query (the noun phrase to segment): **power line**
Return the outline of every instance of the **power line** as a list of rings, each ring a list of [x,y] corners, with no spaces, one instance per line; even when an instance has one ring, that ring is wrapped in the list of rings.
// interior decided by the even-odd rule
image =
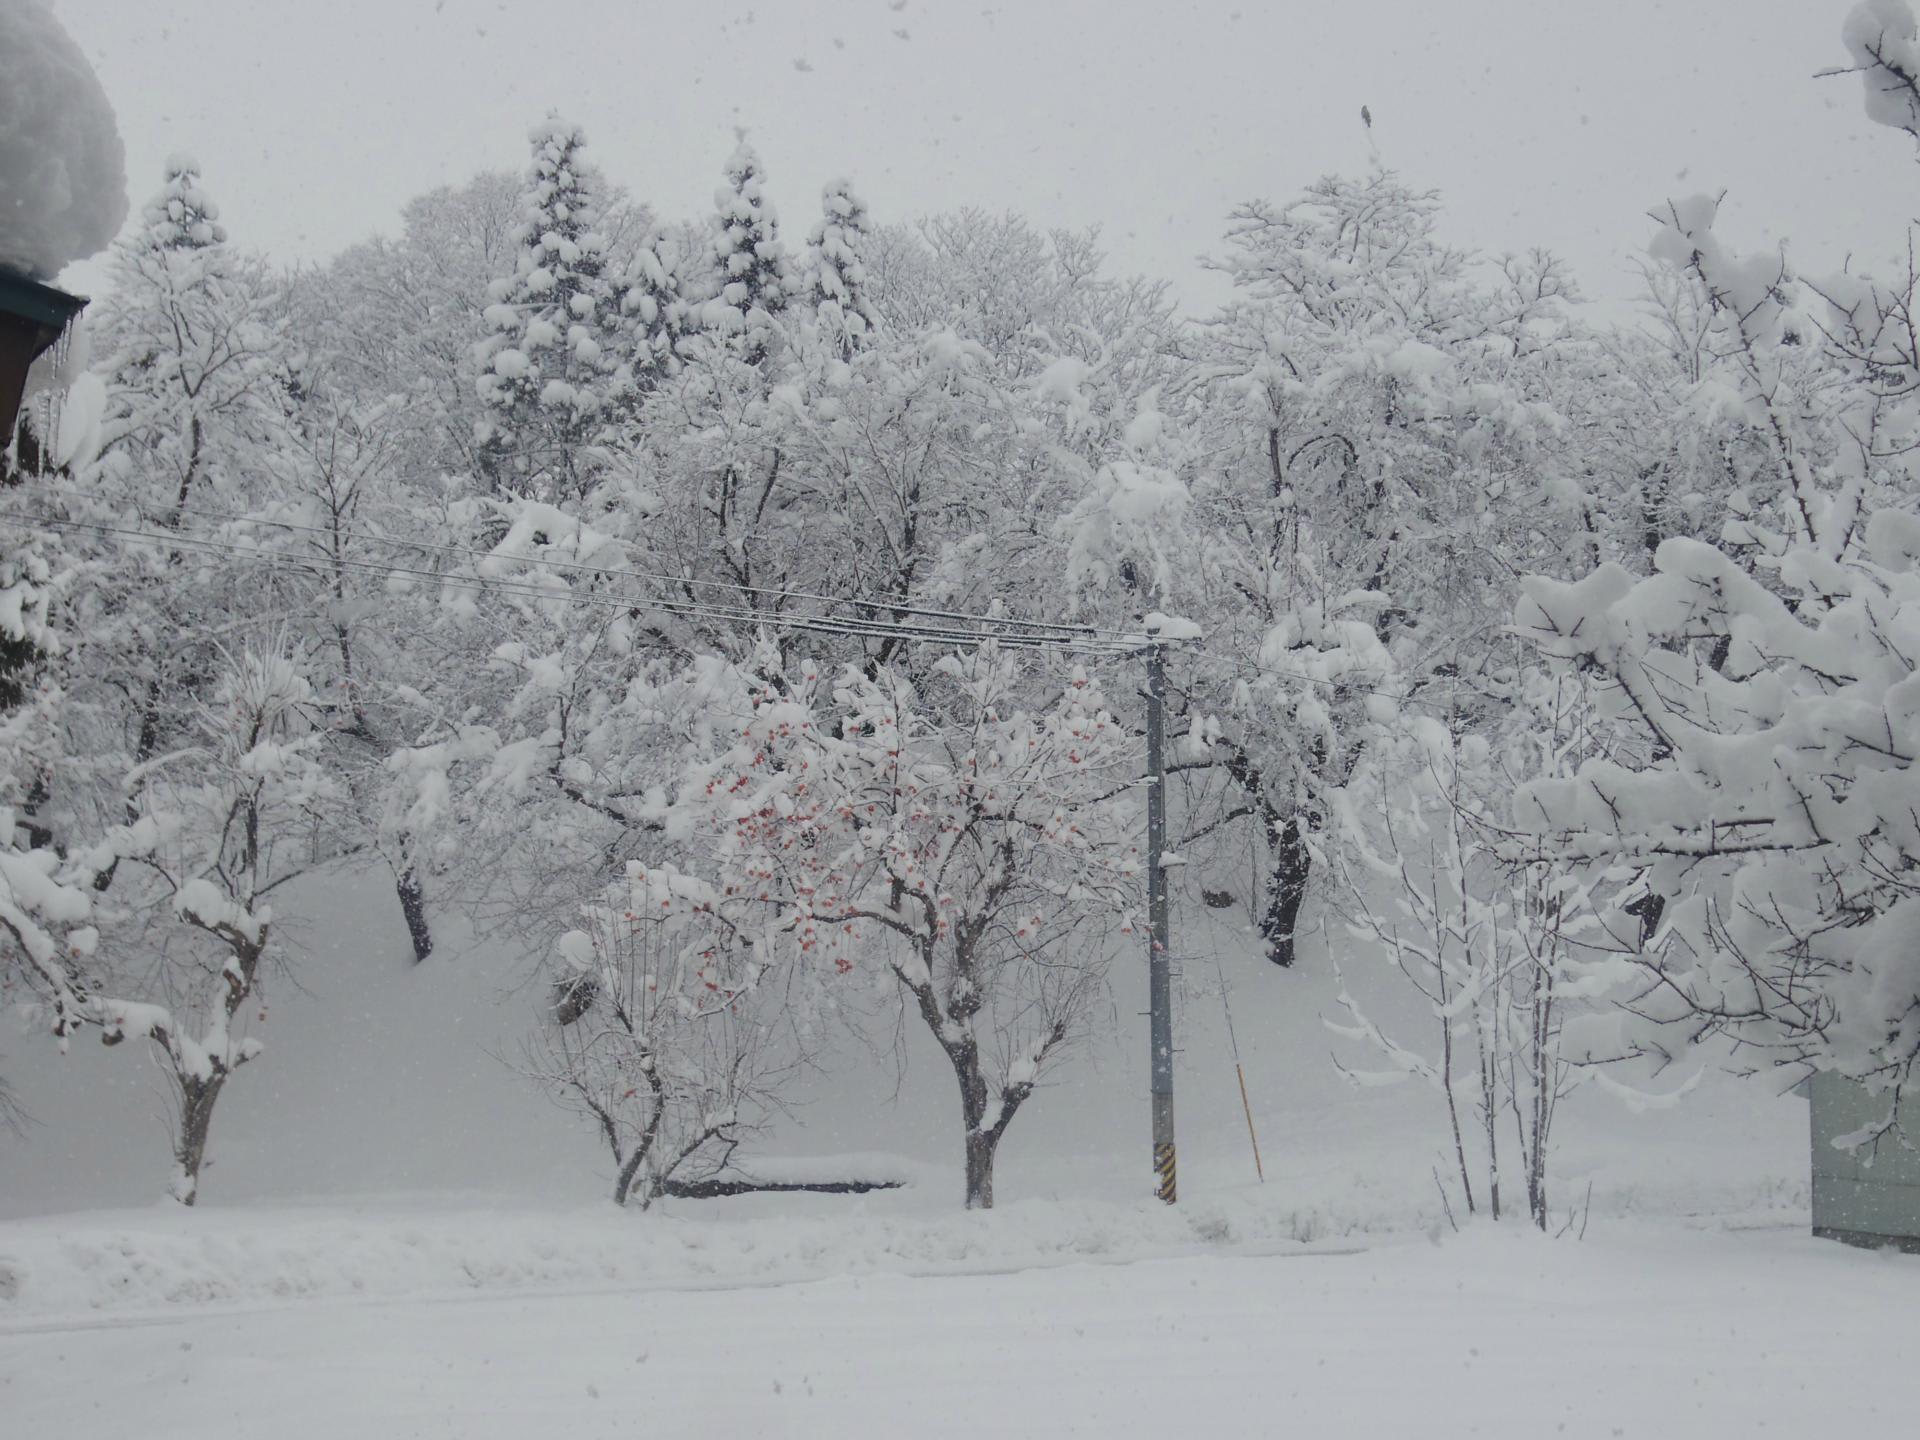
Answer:
[[[991,642],[1012,648],[1117,656],[1135,653],[1140,646],[1117,637],[1015,632],[1011,634],[841,616],[805,616],[655,597],[553,590],[528,581],[496,576],[466,575],[340,556],[326,556],[322,562],[200,537],[38,514],[0,515],[0,521],[23,529],[42,528],[89,533],[130,546],[136,542],[219,555],[274,570],[309,572],[320,566],[429,581],[445,587],[550,603],[586,606],[628,612],[658,611],[684,618],[760,625],[771,629],[936,644],[969,645]],[[1005,623],[993,617],[975,617],[974,624],[991,627]]]
[[[1397,704],[1421,707],[1439,712],[1450,711],[1453,707],[1412,695],[1362,686],[1343,681],[1330,680],[1300,672],[1285,671],[1251,662],[1239,662],[1246,668],[1261,674],[1324,687],[1337,694],[1377,697],[1393,701]]]
[[[1010,627],[1026,633],[982,633],[949,625],[920,625],[861,616],[808,616],[693,600],[556,590],[511,577],[460,574],[328,554],[319,562],[202,537],[40,514],[0,515],[0,523],[87,532],[130,544],[137,541],[218,554],[271,569],[308,571],[320,565],[384,575],[420,579],[448,587],[537,601],[628,611],[655,609],[681,618],[761,625],[770,629],[922,643],[968,645],[991,641],[1009,648],[1046,649],[1097,656],[1135,655],[1149,643],[1145,633],[1073,624],[1023,620],[917,606],[866,597],[830,597],[811,592],[688,579],[655,572],[528,557],[508,557],[471,547],[358,534],[355,538],[402,548],[485,559],[516,559],[595,577],[644,579],[795,599],[819,599],[834,605],[896,610],[986,627]],[[1321,687],[1334,694],[1375,697],[1444,713],[1452,706],[1410,695],[1241,660],[1237,667],[1275,678]],[[197,508],[179,513],[190,518],[221,519],[323,536],[335,533],[325,527]],[[153,520],[153,513],[136,508],[136,513]]]
[[[835,606],[896,611],[956,622],[1017,628],[1049,634],[1078,635],[1119,641],[1135,638],[1132,632],[1074,622],[1038,621],[946,609],[916,603],[903,596],[837,596],[797,589],[690,577],[632,567],[595,566],[584,562],[532,556],[503,556],[500,552],[446,542],[423,541],[356,531],[355,540],[430,553],[461,556],[485,561],[518,560],[568,572],[607,578],[649,580],[668,585],[787,600],[807,600]],[[193,518],[269,527],[331,538],[339,533],[329,527],[201,507],[170,512],[154,512],[135,506],[136,513],[151,523],[168,524],[176,518]]]
[[[450,588],[498,594],[548,603],[588,606],[629,612],[655,610],[685,618],[765,625],[770,628],[935,643],[977,644],[988,639],[1011,647],[1085,650],[1090,653],[1127,653],[1119,647],[1096,641],[1084,644],[1066,637],[985,634],[946,627],[915,626],[838,616],[811,617],[644,596],[556,591],[525,580],[454,573],[331,555],[322,562],[203,538],[43,515],[30,521],[55,528],[88,532],[127,543],[142,542],[221,555],[272,569],[308,572],[323,564],[367,573],[423,579]],[[22,524],[23,517],[3,517]]]

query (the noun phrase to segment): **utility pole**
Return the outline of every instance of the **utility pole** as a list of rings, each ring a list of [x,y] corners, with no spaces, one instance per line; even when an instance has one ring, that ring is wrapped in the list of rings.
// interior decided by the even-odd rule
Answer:
[[[1170,965],[1171,953],[1170,910],[1165,857],[1167,834],[1163,647],[1156,634],[1147,646],[1147,760],[1150,779],[1148,805],[1150,1041],[1153,1160],[1159,1199],[1171,1205],[1177,1197],[1173,1099],[1173,1044]]]

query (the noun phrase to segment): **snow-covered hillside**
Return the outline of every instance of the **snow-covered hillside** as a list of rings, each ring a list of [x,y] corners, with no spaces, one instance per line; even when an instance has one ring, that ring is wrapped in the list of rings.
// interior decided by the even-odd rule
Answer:
[[[509,947],[470,940],[451,924],[434,956],[415,967],[390,890],[362,875],[316,885],[285,905],[298,963],[271,982],[259,1034],[269,1048],[227,1100],[214,1131],[202,1203],[212,1209],[422,1195],[424,1205],[590,1205],[608,1194],[612,1170],[595,1134],[512,1068],[546,998]],[[1317,940],[1291,971],[1264,962],[1242,911],[1212,911],[1184,896],[1179,908],[1185,981],[1179,1016],[1178,1109],[1182,1194],[1199,1205],[1223,1198],[1267,1214],[1262,1234],[1313,1236],[1424,1227],[1444,1220],[1432,1172],[1449,1145],[1438,1096],[1418,1084],[1357,1089],[1333,1068],[1336,983]],[[1602,1214],[1803,1213],[1807,1178],[1806,1104],[1756,1083],[1711,1078],[1672,1109],[1637,1112],[1605,1093],[1578,1092],[1562,1120],[1552,1174],[1557,1208]],[[0,1134],[0,1215],[145,1205],[160,1198],[168,1150],[157,1071],[133,1046],[108,1051],[81,1037],[63,1057],[44,1036],[15,1034],[6,1040],[10,1076],[34,1122],[19,1136]],[[1000,1170],[1001,1201],[1125,1202],[1149,1193],[1144,955],[1115,967],[1111,1035],[1057,1074],[1010,1129]],[[793,1113],[754,1154],[827,1157],[874,1151],[913,1161],[927,1177],[908,1191],[864,1198],[877,1213],[942,1214],[961,1200],[951,1085],[919,1033],[902,1028],[903,1068],[888,1049],[892,1028],[870,1021],[867,1040],[798,1092]],[[816,1216],[846,1211],[847,1198],[786,1196],[667,1204],[674,1214],[703,1221],[802,1210]],[[1345,977],[1380,1021],[1418,1021],[1403,985],[1382,965],[1347,961]],[[1220,1000],[1224,977],[1268,1179],[1257,1184]]]

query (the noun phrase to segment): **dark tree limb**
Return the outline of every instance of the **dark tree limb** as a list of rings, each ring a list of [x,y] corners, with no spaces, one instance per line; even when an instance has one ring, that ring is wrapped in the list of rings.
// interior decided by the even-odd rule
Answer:
[[[699,1180],[664,1179],[659,1185],[658,1194],[665,1197],[684,1199],[712,1199],[759,1193],[791,1193],[858,1194],[904,1188],[908,1182],[898,1180],[850,1179],[812,1182],[758,1180],[744,1177],[734,1178],[711,1177]]]

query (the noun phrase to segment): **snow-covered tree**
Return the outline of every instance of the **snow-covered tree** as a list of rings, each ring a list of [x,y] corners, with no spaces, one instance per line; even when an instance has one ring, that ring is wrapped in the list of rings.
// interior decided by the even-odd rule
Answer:
[[[836,415],[835,427],[857,438],[827,475],[873,461],[870,474],[851,474],[847,507],[884,522],[872,541],[846,549],[871,551],[877,589],[899,594],[908,575],[921,597],[980,612],[1005,604],[1015,618],[1058,618],[1078,600],[1062,583],[1076,539],[1069,515],[1102,481],[1101,468],[1126,452],[1126,434],[1141,412],[1154,412],[1181,375],[1179,328],[1164,284],[1109,275],[1093,232],[1042,232],[1018,217],[965,211],[931,218],[914,227],[881,227],[869,232],[865,261],[877,324],[867,350],[852,361],[851,393],[864,401],[853,427]],[[1131,594],[1119,602],[1128,622],[1143,608]],[[899,566],[901,579],[886,583],[884,566]]]
[[[1515,622],[1545,651],[1595,675],[1598,694],[1643,740],[1628,756],[1595,758],[1570,779],[1538,782],[1526,790],[1509,854],[1641,871],[1647,927],[1617,916],[1611,942],[1627,969],[1622,1045],[1668,1053],[1687,1041],[1719,1036],[1743,1069],[1838,1070],[1888,1098],[1879,1131],[1903,1128],[1902,1103],[1920,1084],[1920,974],[1912,941],[1919,842],[1914,833],[1915,661],[1906,637],[1920,612],[1920,528],[1912,463],[1920,366],[1911,344],[1916,288],[1912,274],[1888,287],[1856,274],[1806,282],[1776,253],[1740,254],[1716,232],[1717,202],[1697,196],[1656,210],[1655,257],[1696,279],[1710,306],[1710,364],[1700,384],[1754,437],[1748,482],[1733,493],[1718,544],[1680,535],[1657,546],[1650,576],[1607,565],[1574,582],[1528,579]],[[1914,32],[1904,7],[1870,3],[1854,11],[1846,32],[1856,51],[1869,19],[1904,45]],[[1877,100],[1870,82],[1870,115],[1899,125]]]
[[[620,876],[626,860],[653,854],[660,818],[649,792],[674,784],[674,765],[696,722],[680,708],[696,701],[700,666],[747,663],[765,633],[788,653],[827,665],[907,662],[900,640],[850,627],[841,636],[796,636],[785,625],[830,611],[885,621],[911,617],[913,604],[964,605],[995,573],[968,558],[998,545],[1001,572],[1034,579],[1001,602],[1010,618],[1057,618],[1058,552],[1048,530],[1071,485],[1045,462],[1053,405],[1025,373],[1002,379],[990,354],[947,333],[874,336],[849,358],[819,340],[807,313],[783,315],[778,359],[756,369],[710,337],[695,336],[645,397],[635,482],[608,487],[586,515],[532,503],[515,507],[505,533],[471,569],[477,590],[448,573],[447,603],[431,624],[446,662],[430,668],[447,686],[422,713],[415,753],[396,761],[391,835],[416,814],[438,863],[454,865],[519,924],[539,919],[533,942]]]
[[[353,848],[377,850],[389,864],[414,959],[423,962],[433,948],[422,873],[413,865],[407,838],[382,834],[386,760],[406,738],[409,707],[403,700],[433,668],[413,638],[428,608],[410,587],[390,585],[383,569],[394,562],[415,569],[434,554],[411,546],[433,543],[444,514],[421,497],[402,504],[394,493],[412,435],[400,418],[406,406],[394,400],[358,406],[336,385],[337,377],[317,367],[308,377],[304,396],[254,462],[265,484],[250,510],[226,522],[221,535],[259,561],[252,593],[305,649],[317,709],[332,736],[326,762],[351,804],[338,812],[358,833]]]
[[[677,276],[669,264],[658,237],[650,237],[637,244],[628,268],[621,308],[632,335],[629,344],[636,386],[645,390],[678,367],[677,342],[689,326],[689,310]]]
[[[1851,68],[1863,76],[1866,114],[1874,122],[1896,128],[1920,140],[1920,27],[1907,0],[1861,0],[1849,13],[1843,25],[1842,37],[1854,62]]]
[[[332,378],[334,386],[365,405],[403,397],[388,421],[400,450],[395,476],[422,490],[443,476],[479,474],[477,431],[487,411],[475,384],[474,349],[487,339],[490,286],[517,264],[516,228],[521,220],[521,182],[513,173],[489,170],[457,186],[443,186],[416,197],[402,207],[400,235],[373,239],[345,249],[324,267],[295,276],[291,297],[292,322],[304,348]]]
[[[759,992],[760,967],[739,951],[713,947],[687,913],[659,913],[645,903],[645,882],[630,879],[611,888],[607,902],[588,909],[585,927],[568,931],[558,941],[547,1021],[529,1047],[527,1069],[561,1104],[583,1113],[606,1140],[615,1169],[613,1202],[645,1208],[664,1196],[698,1194],[735,1166],[736,1148],[763,1127],[778,1101],[778,1087],[798,1063],[783,1039],[792,1032],[764,1009],[770,997]]]
[[[449,899],[466,905],[540,952],[607,892],[659,832],[664,794],[705,722],[701,709],[726,697],[723,660],[661,644],[645,591],[621,573],[627,553],[614,521],[644,526],[645,497],[628,495],[591,526],[556,506],[521,501],[494,547],[420,585],[419,630],[434,637],[431,662],[422,664],[395,711],[394,728],[412,735],[387,763],[384,844],[440,878]]]
[[[1099,998],[1116,933],[1131,933],[1142,870],[1131,781],[1139,762],[1132,739],[1086,674],[1075,669],[1059,687],[990,646],[939,661],[922,691],[893,670],[850,669],[831,690],[810,665],[762,675],[737,742],[693,775],[675,800],[668,831],[718,836],[709,853],[635,870],[643,914],[693,912],[715,950],[737,946],[758,966],[793,966],[831,978],[880,966],[942,1051],[959,1088],[968,1207],[991,1206],[995,1155],[1008,1127],[1045,1072],[1084,1032]]]
[[[233,1073],[262,1053],[262,1042],[249,1034],[270,958],[271,892],[330,858],[325,815],[335,791],[318,758],[323,743],[298,653],[250,649],[222,657],[221,669],[191,728],[168,754],[128,778],[127,822],[108,827],[99,842],[57,860],[50,848],[4,859],[0,924],[17,943],[29,1002],[63,1044],[77,1032],[95,1030],[108,1045],[145,1039],[172,1086],[174,1171],[170,1191],[182,1204],[194,1204],[216,1103]],[[99,877],[111,873],[116,883],[99,896]]]
[[[16,435],[11,402],[0,435],[0,489],[14,514],[0,537],[0,1002],[88,1003],[78,969],[94,943],[88,895],[49,822],[50,779],[61,758],[64,652],[57,612],[62,590],[73,571],[64,534],[25,528],[23,517],[48,505],[40,471],[67,461],[56,426],[45,426],[39,436]],[[109,244],[127,212],[124,151],[110,104],[83,52],[49,9],[31,4],[0,5],[0,175],[5,177],[4,219],[0,219],[0,272],[45,280]],[[62,391],[73,378],[41,361],[45,383],[28,376],[29,392],[40,382]],[[16,1119],[4,1078],[0,1077],[0,1124]]]
[[[359,844],[342,818],[335,741],[352,727],[324,723],[325,704],[354,713],[352,673],[324,703],[312,690],[314,641],[340,650],[352,618],[333,569],[288,536],[328,533],[339,543],[351,522],[353,481],[323,465],[309,478],[301,461],[340,453],[311,422],[313,372],[288,342],[282,292],[260,264],[233,252],[193,162],[176,157],[137,232],[114,252],[114,288],[95,316],[107,405],[100,454],[41,497],[71,531],[57,728],[33,798],[34,824],[44,832],[40,919],[67,927],[73,942],[57,953],[41,945],[27,989],[58,1036],[92,1027],[108,1041],[146,1037],[175,1087],[175,1195],[191,1204],[216,1102],[231,1074],[258,1051],[242,1034],[269,956],[267,893],[297,874],[340,858]]]
[[[705,329],[728,339],[748,364],[759,364],[766,356],[772,333],[772,322],[794,299],[797,287],[794,268],[780,232],[777,214],[765,193],[761,163],[755,149],[742,138],[725,166],[725,185],[716,191],[711,251],[716,291],[697,311],[698,323]]]
[[[1502,1182],[1516,1171],[1524,1182],[1528,1219],[1547,1227],[1549,1160],[1560,1100],[1583,1078],[1562,1046],[1565,1026],[1581,1008],[1590,952],[1584,942],[1593,921],[1588,892],[1603,880],[1539,858],[1516,868],[1500,854],[1500,840],[1510,831],[1512,798],[1526,781],[1569,774],[1605,745],[1579,677],[1523,671],[1512,709],[1483,733],[1464,733],[1468,715],[1417,715],[1372,750],[1348,791],[1353,808],[1371,818],[1337,853],[1345,931],[1371,956],[1380,955],[1419,996],[1426,1015],[1411,1035],[1371,1019],[1348,982],[1353,963],[1336,961],[1344,1019],[1327,1021],[1332,1031],[1371,1050],[1384,1069],[1339,1062],[1344,1073],[1363,1085],[1416,1079],[1434,1088],[1444,1103],[1450,1148],[1465,1210],[1500,1218],[1514,1201]]]
[[[1109,422],[1103,477],[1077,504],[1074,540],[1090,557],[1073,569],[1103,605],[1176,611],[1202,623],[1208,644],[1171,678],[1192,752],[1183,758],[1196,825],[1220,837],[1245,820],[1270,859],[1262,896],[1247,897],[1272,961],[1288,966],[1315,858],[1339,812],[1338,795],[1375,728],[1410,694],[1481,685],[1514,554],[1566,559],[1583,523],[1582,488],[1565,445],[1568,353],[1580,347],[1567,307],[1575,293],[1557,260],[1532,252],[1487,267],[1441,240],[1438,199],[1379,171],[1363,180],[1327,177],[1285,208],[1254,201],[1235,211],[1221,268],[1235,282],[1236,298],[1192,342],[1203,359]],[[1137,550],[1100,555],[1123,531],[1098,525],[1098,509],[1134,512]]]
[[[50,798],[48,780],[60,758],[62,694],[57,666],[64,647],[52,617],[59,579],[49,558],[59,554],[59,537],[9,533],[0,544],[0,1006],[23,1004],[49,1012],[49,1025],[65,1035],[72,1016],[90,1015],[93,999],[83,968],[98,938],[91,922],[90,875],[78,872],[57,846],[44,812]],[[0,1076],[0,1120],[12,1117],[4,1080]]]
[[[600,228],[604,198],[601,177],[584,155],[585,138],[579,127],[552,115],[529,130],[533,153],[522,197],[522,217],[515,231],[515,271],[494,283],[484,318],[494,333],[479,348],[478,392],[487,412],[479,434],[481,472],[490,493],[552,501],[575,500],[591,492],[611,462],[608,446],[630,400],[633,372],[621,345],[621,287],[608,271],[607,238]]]
[[[126,916],[109,942],[120,948],[141,942],[158,960],[144,976],[145,1003],[124,1000],[109,1006],[102,1028],[107,1039],[146,1038],[176,1089],[174,1198],[193,1205],[217,1100],[235,1071],[261,1054],[263,1042],[248,1033],[268,961],[273,914],[268,895],[327,858],[324,813],[336,796],[318,754],[324,744],[301,654],[250,648],[226,658],[210,699],[199,710],[189,743],[136,778],[133,803],[140,852],[112,898]]]
[[[109,402],[101,453],[108,473],[138,491],[141,505],[183,509],[198,491],[226,483],[227,440],[257,434],[261,416],[273,414],[286,377],[284,333],[277,312],[278,296],[263,267],[231,250],[218,206],[205,189],[197,162],[184,154],[167,161],[163,186],[145,205],[138,229],[114,248],[111,291],[91,316],[97,362],[109,381]]]
[[[288,381],[288,353],[278,291],[262,265],[235,252],[194,159],[178,153],[167,161],[163,186],[144,206],[139,227],[113,249],[111,289],[90,315],[96,365],[108,382],[108,400],[101,447],[102,479],[120,484],[143,509],[179,511],[207,491],[232,488],[235,450],[277,415]]]
[[[98,458],[52,495],[55,504],[88,523],[113,527],[90,533],[90,582],[74,589],[75,631],[86,638],[87,660],[71,686],[88,734],[86,773],[66,772],[66,781],[93,794],[101,810],[89,821],[84,799],[71,812],[80,828],[115,820],[123,773],[163,755],[194,723],[193,714],[217,668],[208,619],[242,611],[245,569],[217,561],[225,515],[246,509],[262,492],[262,477],[252,465],[282,424],[293,379],[279,291],[261,264],[234,252],[193,160],[177,155],[167,162],[165,184],[143,209],[141,227],[113,250],[111,293],[95,306],[91,330],[107,397]],[[140,531],[178,535],[178,543],[138,544]]]
[[[857,345],[877,321],[869,292],[870,283],[865,261],[870,225],[867,209],[847,179],[832,180],[822,192],[822,215],[811,233],[805,259],[805,281],[820,323],[844,352]]]

